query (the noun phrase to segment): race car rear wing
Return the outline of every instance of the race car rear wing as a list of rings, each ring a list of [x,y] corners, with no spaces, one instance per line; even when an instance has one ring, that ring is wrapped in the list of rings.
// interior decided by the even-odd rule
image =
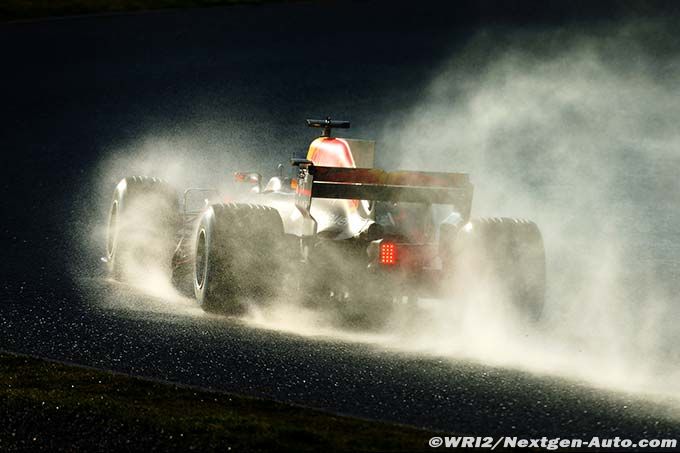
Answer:
[[[307,212],[311,206],[312,198],[348,199],[422,203],[451,205],[467,221],[469,217],[472,199],[473,187],[467,174],[459,173],[408,171],[387,172],[383,170],[370,168],[350,168],[315,166],[311,161],[304,159],[293,159],[292,164],[299,167],[298,182],[296,193],[296,205]]]

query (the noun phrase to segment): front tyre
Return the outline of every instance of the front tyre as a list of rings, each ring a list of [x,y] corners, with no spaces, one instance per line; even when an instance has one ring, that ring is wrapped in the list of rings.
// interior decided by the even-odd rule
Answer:
[[[172,257],[176,243],[174,238],[181,222],[177,192],[165,181],[157,178],[141,176],[123,178],[115,188],[109,214],[106,244],[106,258],[109,274],[114,278],[120,280],[132,280],[144,278],[149,269],[162,269],[164,273],[170,271]]]

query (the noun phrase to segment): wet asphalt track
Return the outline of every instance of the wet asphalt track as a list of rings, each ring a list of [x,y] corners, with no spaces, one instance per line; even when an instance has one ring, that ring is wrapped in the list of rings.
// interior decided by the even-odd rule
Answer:
[[[49,291],[37,293],[28,285],[24,288],[10,288],[13,295],[5,298],[0,323],[3,331],[2,348],[154,378],[280,400],[346,414],[432,428],[453,433],[573,437],[597,435],[634,438],[653,437],[678,438],[680,425],[672,408],[622,394],[593,389],[569,380],[541,377],[513,370],[489,367],[460,360],[404,354],[368,344],[344,342],[326,338],[310,338],[252,327],[237,319],[167,312],[129,310],[130,306],[162,306],[164,301],[141,295],[127,287],[97,279],[81,282],[81,289],[64,296]],[[117,307],[115,302],[107,308],[102,308],[101,299],[126,302]]]
[[[148,297],[103,281],[97,274],[97,251],[82,245],[81,236],[101,218],[99,193],[87,190],[99,177],[94,172],[102,149],[132,142],[149,130],[181,130],[191,118],[218,117],[218,125],[232,121],[243,126],[245,135],[260,133],[259,159],[272,163],[308,139],[308,132],[299,126],[302,117],[330,111],[349,116],[357,125],[358,135],[372,135],[379,122],[376,116],[415,99],[433,67],[484,21],[524,23],[520,13],[466,5],[447,15],[424,8],[408,15],[388,15],[377,21],[378,7],[361,14],[335,6],[338,17],[327,32],[317,24],[330,10],[308,5],[157,13],[0,25],[0,49],[3,54],[1,140],[3,158],[9,159],[3,170],[3,248],[0,320],[0,348],[172,381],[273,398],[345,414],[429,427],[448,432],[488,435],[667,437],[680,438],[680,424],[670,408],[624,395],[589,388],[575,382],[460,361],[402,354],[370,345],[304,337],[253,328],[236,319],[103,308],[102,299],[149,304]],[[540,24],[564,21],[562,15],[533,13]],[[319,58],[331,53],[338,66]]]

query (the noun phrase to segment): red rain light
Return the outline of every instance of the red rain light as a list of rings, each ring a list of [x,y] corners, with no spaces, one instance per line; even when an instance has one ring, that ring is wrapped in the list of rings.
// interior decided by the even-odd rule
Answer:
[[[395,243],[386,242],[382,242],[380,246],[380,264],[391,265],[396,264],[397,260],[397,251]]]

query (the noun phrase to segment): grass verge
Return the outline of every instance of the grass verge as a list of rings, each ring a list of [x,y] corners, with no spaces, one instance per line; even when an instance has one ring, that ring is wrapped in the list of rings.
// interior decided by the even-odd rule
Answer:
[[[403,451],[428,450],[427,442],[434,433],[407,427],[354,419],[276,402],[161,383],[108,372],[0,352],[0,451],[24,450],[65,451],[128,451],[133,450],[184,451],[282,451]]]

